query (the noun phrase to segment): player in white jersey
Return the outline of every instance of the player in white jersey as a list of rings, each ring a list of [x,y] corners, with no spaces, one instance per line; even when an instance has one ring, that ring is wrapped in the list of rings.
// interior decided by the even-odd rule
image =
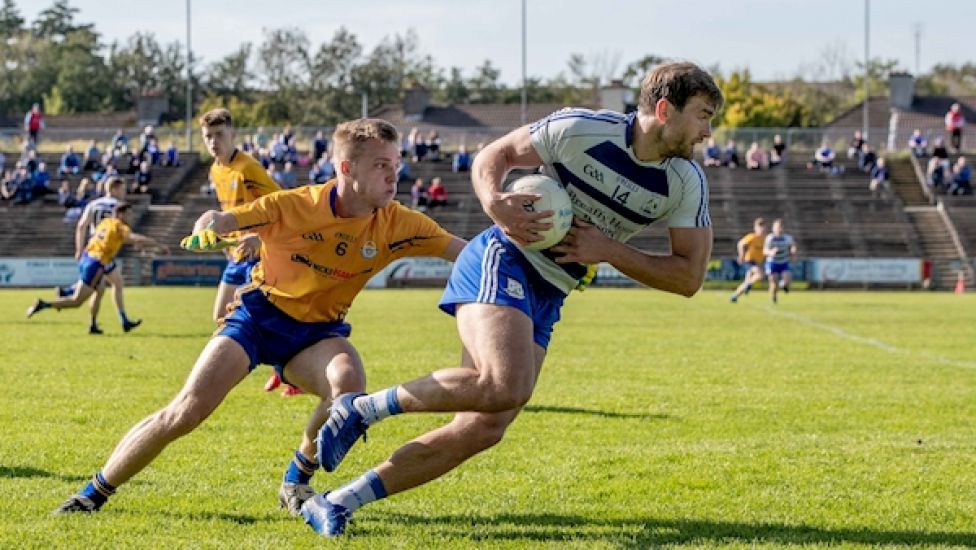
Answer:
[[[720,91],[708,73],[691,63],[667,63],[652,69],[643,80],[638,112],[628,115],[605,111],[568,109],[516,130],[486,147],[476,158],[472,171],[473,185],[486,213],[497,223],[470,242],[458,258],[440,306],[455,315],[463,347],[461,365],[368,395],[344,394],[334,401],[329,419],[319,434],[319,459],[325,469],[332,472],[365,429],[391,414],[411,412],[457,412],[452,422],[399,448],[391,458],[343,487],[306,501],[302,513],[315,530],[330,537],[342,533],[352,512],[364,504],[436,479],[476,454],[498,443],[532,394],[561,305],[567,294],[591,273],[590,267],[605,261],[643,285],[691,297],[703,283],[712,244],[706,179],[692,158],[694,146],[711,135],[711,119],[724,102]],[[562,243],[539,253],[523,246],[541,239],[538,232],[550,226],[539,221],[553,212],[526,212],[522,204],[539,196],[503,191],[503,182],[513,167],[539,167],[566,185],[578,220]],[[648,254],[623,243],[644,228],[660,220],[668,226],[672,253],[665,255]]]
[[[777,304],[777,294],[780,288],[788,293],[792,275],[790,263],[796,261],[797,247],[792,236],[784,232],[783,219],[774,219],[772,227],[772,231],[765,239],[763,250],[765,257],[765,272],[768,282],[771,301]]]
[[[88,203],[78,221],[75,230],[75,258],[80,259],[85,250],[86,243],[95,234],[95,228],[103,219],[113,217],[115,207],[126,198],[125,182],[122,178],[113,176],[104,183],[105,195]],[[141,320],[130,321],[125,313],[124,294],[124,281],[114,259],[104,269],[102,282],[95,290],[90,303],[91,317],[90,334],[99,334],[103,332],[96,323],[97,316],[105,290],[105,280],[113,287],[113,298],[123,330],[128,332],[141,324]],[[70,296],[75,292],[73,287],[62,288],[58,287],[58,296]]]

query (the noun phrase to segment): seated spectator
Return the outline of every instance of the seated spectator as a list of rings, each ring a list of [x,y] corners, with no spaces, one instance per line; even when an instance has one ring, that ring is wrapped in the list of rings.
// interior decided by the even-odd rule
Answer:
[[[746,154],[746,161],[747,169],[754,170],[758,170],[766,168],[768,164],[765,153],[759,146],[758,142],[752,142],[749,149]]]
[[[16,189],[16,185],[14,182],[14,171],[10,170],[5,170],[3,173],[3,177],[0,181],[0,200],[10,200],[12,197]]]
[[[421,133],[418,132],[413,143],[413,162],[422,162],[427,157],[428,147],[426,142]]]
[[[76,205],[76,199],[73,193],[72,193],[69,180],[63,179],[57,192],[58,194],[58,204],[66,208],[70,208]]]
[[[239,146],[239,149],[243,152],[256,157],[255,153],[256,147],[253,141],[253,137],[250,135],[245,135],[242,142]]]
[[[135,175],[139,170],[141,165],[144,160],[144,154],[141,152],[137,152],[133,151],[133,152],[130,156],[127,173],[131,175]]]
[[[148,151],[149,145],[152,140],[156,139],[154,132],[154,127],[151,125],[146,125],[143,132],[139,137],[139,149],[140,153],[144,153]]]
[[[265,148],[258,148],[256,158],[262,165],[265,170],[269,170],[270,166],[273,164],[273,160],[271,158],[269,150]]]
[[[913,155],[917,158],[925,158],[927,155],[927,141],[919,129],[915,129],[908,141],[908,145]]]
[[[131,193],[144,194],[149,193],[152,176],[151,168],[149,162],[144,160],[140,162],[131,187]]]
[[[773,143],[769,153],[769,166],[777,166],[782,164],[786,148],[786,144],[784,143],[780,134],[774,134]]]
[[[948,178],[950,171],[950,167],[948,159],[942,159],[934,155],[929,161],[926,172],[926,183],[936,192],[942,192],[946,190],[948,186]]]
[[[428,208],[433,209],[433,208],[447,205],[448,191],[442,184],[441,178],[436,177],[432,179],[431,184],[428,190]]]
[[[851,139],[847,153],[847,157],[850,159],[857,157],[860,153],[865,142],[863,138],[860,130],[856,130],[852,139]]]
[[[815,152],[813,160],[808,165],[808,169],[818,169],[830,172],[833,168],[833,162],[835,158],[835,154],[830,147],[826,139]]]
[[[94,199],[98,196],[93,182],[87,178],[83,178],[79,184],[75,194],[76,202],[83,208],[90,201]]]
[[[96,182],[113,175],[118,175],[118,171],[112,158],[110,153],[105,153],[102,158],[102,165],[97,168],[92,174],[92,179]]]
[[[312,144],[312,159],[313,164],[318,162],[326,152],[328,147],[328,141],[324,136],[324,131],[317,131]]]
[[[877,155],[871,148],[869,144],[865,142],[862,145],[860,153],[858,155],[858,168],[866,173],[871,173],[877,160]]]
[[[428,204],[428,192],[425,186],[425,181],[421,178],[417,178],[411,188],[411,206],[414,210],[425,211]]]
[[[309,178],[312,184],[321,184],[326,182],[335,176],[335,170],[327,152],[323,152],[322,156],[319,159],[313,166],[309,174]]]
[[[441,139],[438,132],[433,129],[428,135],[426,143],[428,152],[429,160],[436,162],[441,160],[440,148],[441,146]]]
[[[276,163],[271,163],[267,170],[269,176],[277,183],[279,187],[284,189],[282,173],[278,168]]]
[[[32,174],[37,169],[39,161],[37,155],[36,149],[31,149],[26,151],[26,155],[23,156],[21,160],[22,165],[24,166],[28,173]]]
[[[471,158],[464,145],[460,145],[457,152],[454,156],[452,162],[452,172],[466,172],[470,170]]]
[[[703,148],[703,162],[704,166],[720,166],[722,163],[721,156],[721,152],[718,146],[717,146],[714,138],[709,138],[706,147]]]
[[[269,140],[264,128],[265,127],[258,127],[255,132],[253,142],[256,148],[261,149],[267,149],[269,142]]]
[[[294,135],[288,139],[285,144],[285,162],[290,162],[296,165],[299,161],[299,156],[297,146],[297,139]]]
[[[735,168],[741,164],[738,154],[735,140],[729,139],[723,152],[722,165],[731,168]]]
[[[964,156],[960,156],[953,167],[952,174],[952,179],[948,190],[948,194],[953,195],[972,195],[973,191],[971,181],[971,171]]]
[[[286,124],[283,129],[280,138],[283,143],[287,145],[288,142],[294,140],[296,136],[295,130],[289,125],[291,124]]]
[[[945,160],[948,160],[949,156],[947,148],[944,143],[943,138],[939,137],[935,139],[933,151],[933,157]]]
[[[77,175],[81,168],[81,161],[75,153],[72,145],[68,144],[66,151],[61,157],[58,170],[57,172],[59,176],[71,174],[72,175]]]
[[[150,139],[143,156],[147,158],[149,163],[154,166],[157,166],[161,164],[162,153],[157,138],[153,137]]]
[[[32,194],[33,198],[39,198],[55,191],[49,188],[51,177],[46,167],[46,163],[42,161],[38,163],[38,169],[31,175],[33,186]]]
[[[410,168],[409,163],[407,158],[403,158],[400,163],[398,169],[397,175],[397,179],[398,183],[401,182],[408,181],[411,179]]]
[[[111,139],[110,146],[113,158],[118,158],[128,153],[128,138],[122,130],[118,129]]]
[[[270,147],[270,157],[273,162],[278,163],[284,163],[287,151],[287,147],[286,142],[282,141],[279,134],[274,134],[271,146]]]
[[[26,169],[22,164],[18,163],[12,172],[6,172],[2,187],[2,193],[5,200],[14,200],[16,204],[25,204],[31,201],[33,184],[29,174]]]
[[[176,146],[174,141],[170,141],[167,149],[165,155],[163,162],[163,166],[177,167],[181,165],[179,156],[179,152]]]
[[[99,161],[101,154],[97,146],[97,142],[95,140],[91,140],[84,156],[83,163],[83,169],[86,171],[90,171],[95,170],[101,166]]]
[[[406,141],[406,151],[409,156],[415,156],[416,147],[417,143],[423,141],[423,137],[418,128],[413,126],[407,136]]]
[[[885,165],[886,163],[884,158],[879,158],[872,169],[870,176],[869,189],[875,197],[886,194],[890,190],[889,177],[888,171]]]
[[[281,173],[281,181],[279,185],[284,189],[292,189],[298,186],[298,174],[294,171],[294,163],[290,162],[285,162],[283,171]]]

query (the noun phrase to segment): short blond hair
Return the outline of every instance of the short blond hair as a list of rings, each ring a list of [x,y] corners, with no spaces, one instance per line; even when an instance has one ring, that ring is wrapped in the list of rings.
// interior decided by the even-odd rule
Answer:
[[[374,118],[363,118],[345,122],[338,125],[333,135],[334,151],[333,156],[336,161],[349,160],[356,161],[361,154],[364,144],[371,139],[375,139],[388,143],[399,144],[399,132],[392,124],[382,119]]]
[[[233,127],[232,116],[230,111],[225,108],[216,108],[204,113],[200,118],[200,123],[201,127],[208,127],[212,126],[225,125],[229,127]]]

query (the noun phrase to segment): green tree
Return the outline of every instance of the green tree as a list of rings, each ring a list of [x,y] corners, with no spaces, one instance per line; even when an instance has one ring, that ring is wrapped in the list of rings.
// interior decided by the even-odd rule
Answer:
[[[3,0],[3,4],[0,8],[0,36],[9,37],[19,35],[24,29],[25,20],[21,16],[13,0]]]
[[[503,86],[499,81],[500,70],[491,65],[491,59],[486,59],[483,64],[475,69],[475,75],[468,82],[468,86],[471,91],[471,103],[496,103],[500,99]]]
[[[207,92],[228,98],[234,96],[241,98],[247,98],[252,96],[253,88],[252,88],[256,75],[250,68],[250,61],[253,45],[249,42],[243,42],[236,51],[229,54],[222,59],[210,65],[206,73],[208,74],[205,85]]]
[[[33,32],[37,37],[62,39],[72,32],[81,30],[93,33],[94,24],[75,24],[75,17],[81,10],[70,6],[68,0],[56,0],[52,6],[41,11],[32,25]]]
[[[450,67],[450,75],[446,80],[439,98],[446,103],[455,105],[468,103],[471,95],[471,93],[463,77],[461,68],[456,66]]]

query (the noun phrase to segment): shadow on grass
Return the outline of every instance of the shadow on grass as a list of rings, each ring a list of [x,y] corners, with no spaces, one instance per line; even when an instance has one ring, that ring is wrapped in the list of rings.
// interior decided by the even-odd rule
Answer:
[[[389,522],[423,525],[435,524],[445,527],[447,536],[486,540],[525,541],[591,541],[631,547],[645,548],[666,544],[695,543],[704,545],[737,543],[752,544],[828,544],[906,545],[917,546],[940,545],[976,547],[976,532],[919,531],[845,528],[823,528],[799,524],[730,522],[693,519],[657,519],[649,517],[601,521],[586,517],[548,514],[503,514],[495,516],[483,516],[384,514]],[[388,528],[373,529],[376,523],[370,523],[369,534],[380,535]]]
[[[14,479],[15,478],[49,478],[72,482],[80,482],[87,481],[91,476],[86,476],[64,475],[26,466],[10,466],[0,465],[0,478]]]
[[[656,419],[662,420],[674,418],[670,415],[664,414],[628,413],[611,412],[594,409],[588,409],[576,407],[548,406],[549,405],[528,405],[524,408],[523,413],[544,413],[577,414],[590,415],[611,418],[634,418],[648,420]]]
[[[257,516],[250,514],[227,512],[177,512],[169,510],[152,510],[152,514],[165,516],[180,520],[204,521],[208,522],[213,521],[224,521],[234,523],[240,525],[252,525],[260,523],[269,523],[283,521],[299,521],[294,518],[283,513],[271,513]],[[141,509],[138,513],[145,513]]]

